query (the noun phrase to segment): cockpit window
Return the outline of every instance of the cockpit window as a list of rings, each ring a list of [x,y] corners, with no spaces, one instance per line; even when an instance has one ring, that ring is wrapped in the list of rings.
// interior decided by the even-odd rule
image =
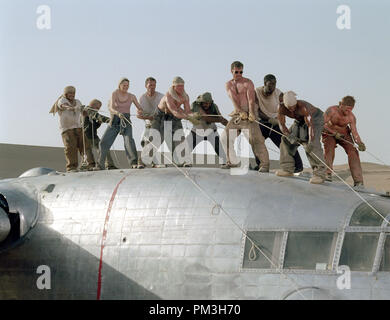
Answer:
[[[361,203],[355,210],[353,214],[350,222],[350,226],[382,226],[383,218],[376,212],[366,203]],[[374,208],[385,218],[390,212],[390,208],[388,204],[380,201],[370,201],[370,205]]]
[[[379,233],[357,233],[346,233],[344,239],[342,250],[339,262],[339,265],[345,265],[349,267],[352,271],[371,271],[372,269],[378,243]]]
[[[379,271],[390,271],[390,234],[387,234],[387,237],[385,242],[381,265]]]
[[[278,267],[280,251],[283,234],[283,232],[259,231],[247,231],[247,237],[245,243],[245,247],[243,264],[243,268],[256,269],[275,269]],[[249,237],[254,243],[254,244],[248,239]]]
[[[284,269],[324,270],[330,269],[332,258],[332,247],[337,238],[337,234],[330,232],[289,232],[288,237],[284,265]]]

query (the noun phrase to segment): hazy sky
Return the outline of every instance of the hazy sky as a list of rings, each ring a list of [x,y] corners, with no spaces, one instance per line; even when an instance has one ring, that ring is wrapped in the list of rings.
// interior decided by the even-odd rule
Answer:
[[[270,1],[190,0],[136,0],[132,1],[64,0],[50,1],[0,0],[0,106],[1,110],[0,143],[7,143],[52,146],[63,146],[58,126],[59,120],[48,113],[50,108],[65,86],[72,84],[77,88],[76,97],[86,104],[95,97],[103,101],[102,111],[107,111],[107,102],[120,77],[125,76],[130,79],[130,91],[138,97],[145,91],[144,80],[150,75],[157,79],[157,90],[165,94],[174,76],[179,75],[185,79],[187,92],[192,100],[205,91],[210,91],[225,117],[234,109],[224,89],[225,82],[231,78],[230,63],[237,59],[244,63],[244,75],[253,80],[256,86],[262,85],[265,73],[276,74],[281,91],[294,90],[303,99],[324,110],[348,94],[355,96],[357,102],[354,112],[358,120],[358,130],[369,151],[390,165],[389,130],[390,112],[389,108],[390,44],[389,39],[390,23],[389,18],[390,2],[386,0],[365,1],[301,0]],[[336,25],[337,7],[343,3],[351,8],[351,30],[339,30]],[[37,7],[47,4],[51,10],[51,30],[37,29]],[[135,139],[138,149],[144,122],[133,118]],[[336,163],[346,163],[346,155],[337,148]],[[362,161],[377,162],[369,154],[361,153]],[[123,140],[120,136],[114,144],[115,149],[122,149]],[[270,152],[271,159],[278,159],[278,153]],[[269,147],[277,148],[269,141]],[[106,129],[103,124],[100,134]]]

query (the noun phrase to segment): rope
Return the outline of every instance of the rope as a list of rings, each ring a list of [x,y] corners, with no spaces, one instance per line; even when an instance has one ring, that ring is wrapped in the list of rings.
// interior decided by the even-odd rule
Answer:
[[[299,287],[295,280],[283,273],[278,267],[260,248],[247,234],[247,233],[230,215],[221,205],[202,188],[194,179],[190,177],[188,173],[180,168],[163,153],[163,157],[165,158],[179,171],[207,198],[215,204],[213,208],[217,206],[217,207],[221,209],[230,220],[242,233],[251,244],[253,246],[266,258],[266,260],[270,262],[271,266],[275,268],[280,274],[292,283],[296,290],[299,290]],[[305,296],[299,291],[296,292],[299,292],[303,299],[307,300]],[[152,145],[157,151],[157,147],[152,143],[154,142],[149,141]],[[126,121],[131,125],[133,124],[125,118]],[[275,258],[272,256],[271,254],[271,258]]]
[[[389,224],[389,221],[370,204],[369,204],[367,200],[366,200],[358,193],[343,179],[331,168],[315,154],[312,152],[310,152],[310,154],[315,156],[321,163],[325,165],[326,169],[327,168],[338,178],[350,189],[364,202],[377,214],[388,224]],[[256,120],[254,120],[255,122],[268,128],[271,130],[273,130],[272,129]],[[280,135],[284,137],[288,138],[287,136],[274,130],[276,132]],[[300,145],[303,146],[303,144],[299,142],[296,142]],[[346,141],[349,143],[352,143],[350,142]]]

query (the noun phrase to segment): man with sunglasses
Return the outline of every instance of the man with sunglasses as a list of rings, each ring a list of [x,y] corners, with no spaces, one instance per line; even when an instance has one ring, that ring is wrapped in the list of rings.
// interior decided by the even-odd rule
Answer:
[[[221,140],[227,157],[227,163],[221,167],[224,168],[237,167],[237,161],[232,162],[231,156],[234,157],[236,153],[228,151],[231,147],[234,151],[234,141],[237,135],[233,133],[245,129],[244,134],[249,131],[249,142],[256,157],[260,158],[261,166],[258,172],[269,172],[269,155],[265,144],[265,140],[260,130],[258,123],[255,122],[257,118],[256,113],[257,106],[255,101],[256,97],[254,84],[251,80],[242,76],[243,72],[243,64],[238,61],[234,61],[231,65],[231,71],[233,78],[226,83],[226,89],[228,94],[234,105],[234,110],[230,115],[231,119],[226,126],[224,132],[221,136]]]

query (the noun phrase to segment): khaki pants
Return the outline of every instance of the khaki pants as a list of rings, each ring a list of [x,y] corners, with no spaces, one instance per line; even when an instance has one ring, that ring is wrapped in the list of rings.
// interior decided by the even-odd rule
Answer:
[[[325,175],[326,169],[322,146],[320,140],[324,125],[323,114],[321,110],[319,110],[313,115],[314,137],[312,144],[312,149],[310,153],[306,152],[307,157],[313,170],[313,175],[324,179]],[[285,171],[293,173],[295,168],[295,163],[294,156],[300,144],[291,144],[286,137],[283,137],[280,145],[280,167]],[[295,133],[299,143],[307,143],[308,141],[309,134],[307,126],[304,122],[300,123],[296,120],[290,128],[290,132]]]
[[[236,157],[234,149],[234,140],[238,135],[229,134],[229,130],[236,130],[249,129],[249,137],[247,137],[248,140],[256,157],[260,159],[262,167],[269,169],[269,156],[268,151],[265,145],[265,140],[262,134],[258,124],[255,122],[251,122],[248,120],[243,120],[238,117],[233,117],[228,123],[225,128],[224,132],[221,136],[222,145],[225,151],[227,160],[228,162],[237,164]],[[245,136],[246,134],[245,130],[244,132]],[[231,147],[233,150],[230,151]]]
[[[83,159],[84,155],[83,133],[81,128],[75,128],[73,129],[69,129],[62,133],[62,137],[65,149],[64,150],[66,162],[66,171],[77,169],[78,165],[78,151]],[[94,167],[95,163],[90,144],[89,147],[86,141],[86,147],[85,149],[88,163],[88,167]]]

